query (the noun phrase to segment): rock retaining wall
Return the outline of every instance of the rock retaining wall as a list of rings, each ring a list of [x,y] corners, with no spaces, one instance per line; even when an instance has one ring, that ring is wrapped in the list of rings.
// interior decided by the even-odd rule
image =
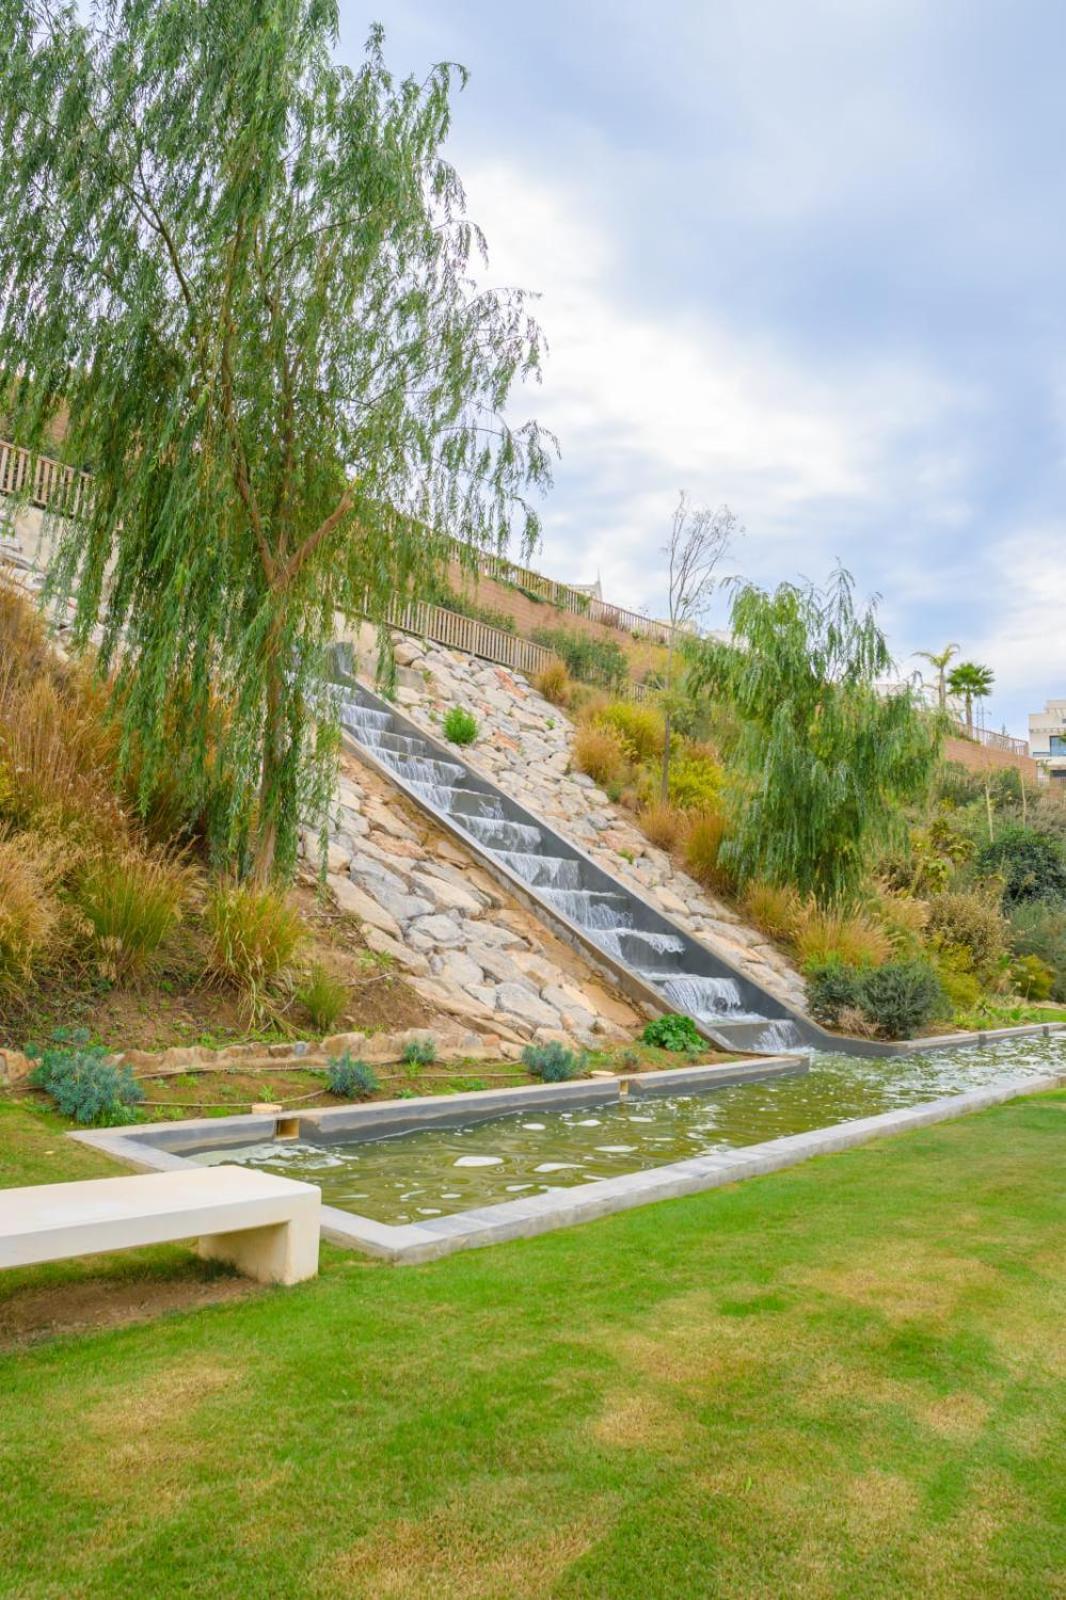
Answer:
[[[566,714],[540,696],[524,678],[501,667],[398,633],[395,642],[399,673],[396,702],[414,721],[441,738],[440,720],[449,707],[457,704],[472,711],[479,721],[479,739],[461,752],[464,760],[586,852],[604,869],[654,904],[708,948],[793,1007],[806,1010],[803,979],[774,946],[675,865],[667,854],[650,844],[624,809],[612,803],[587,775],[571,770],[572,725]],[[362,678],[372,686],[377,641],[366,628],[351,638]]]
[[[518,1047],[531,1040],[592,1046],[629,1037],[642,1020],[635,1008],[600,977],[578,952],[556,937],[480,868],[472,854],[442,831],[386,781],[350,756],[345,756],[330,820],[326,882],[340,907],[360,918],[368,945],[393,962],[431,1009],[502,1046]],[[304,838],[305,854],[318,859],[319,840],[309,832]]]

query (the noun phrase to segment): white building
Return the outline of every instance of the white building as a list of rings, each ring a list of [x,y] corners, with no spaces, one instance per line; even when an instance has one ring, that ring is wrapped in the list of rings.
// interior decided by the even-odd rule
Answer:
[[[1066,699],[1048,700],[1043,711],[1029,716],[1030,752],[1033,758],[1047,774],[1051,780],[1066,783]]]

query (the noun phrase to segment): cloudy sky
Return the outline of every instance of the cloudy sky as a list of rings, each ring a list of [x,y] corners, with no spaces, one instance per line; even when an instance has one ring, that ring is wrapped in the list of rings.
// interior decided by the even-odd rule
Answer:
[[[1066,205],[1066,6],[1055,0],[551,0],[521,6],[499,0],[342,0],[342,54],[357,61],[371,19],[385,23],[389,62],[404,73],[446,57],[464,62],[472,77],[457,106],[450,152],[489,240],[493,277],[540,291],[539,315],[551,346],[543,387],[528,394],[528,409],[559,434],[562,451],[537,564],[550,575],[582,582],[601,576],[608,599],[662,613],[661,548],[677,491],[734,508],[746,528],[733,564],[762,583],[825,575],[839,557],[867,595],[877,592],[896,657],[954,640],[998,674],[987,723],[1024,734],[1027,711],[1066,691]]]

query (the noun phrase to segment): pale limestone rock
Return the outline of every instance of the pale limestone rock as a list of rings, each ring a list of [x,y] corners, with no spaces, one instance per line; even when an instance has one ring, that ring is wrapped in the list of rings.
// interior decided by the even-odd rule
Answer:
[[[483,908],[480,900],[473,894],[422,869],[414,872],[412,878],[412,886],[429,897],[438,910],[456,910],[473,917],[479,916]]]
[[[496,989],[496,1004],[501,1011],[532,1023],[534,1027],[542,1025],[557,1027],[559,1020],[558,1012],[542,1000],[534,988],[520,983],[503,983]]]
[[[433,960],[434,973],[444,981],[461,988],[468,989],[483,982],[483,973],[481,967],[465,953],[459,950],[450,950]]]
[[[364,935],[367,946],[378,954],[390,957],[406,970],[417,975],[428,975],[430,968],[427,958],[401,939],[394,938],[377,928],[368,926]]]
[[[349,878],[336,874],[329,874],[326,883],[333,893],[341,910],[357,917],[360,921],[396,938],[401,935],[401,928],[396,919],[365,891],[355,885]]]
[[[462,942],[462,934],[460,926],[454,919],[442,913],[432,913],[428,902],[422,902],[426,908],[425,912],[419,913],[413,922],[410,931],[412,935],[417,934],[432,941],[435,946],[456,946]]]

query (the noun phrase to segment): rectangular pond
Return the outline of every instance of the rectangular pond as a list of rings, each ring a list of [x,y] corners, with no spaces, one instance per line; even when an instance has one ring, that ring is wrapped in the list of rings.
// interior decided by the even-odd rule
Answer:
[[[752,1147],[995,1087],[1003,1082],[1036,1083],[1066,1072],[1065,1033],[900,1058],[863,1058],[814,1054],[806,1074],[772,1077],[696,1093],[656,1094],[653,1076],[633,1081],[631,1094],[619,1099],[615,1085],[598,1104],[588,1093],[574,1105],[531,1105],[497,1116],[471,1115],[457,1105],[453,1121],[438,1100],[434,1125],[376,1135],[373,1126],[328,1130],[328,1113],[319,1126],[306,1119],[296,1139],[260,1138],[247,1143],[183,1150],[183,1157],[199,1165],[238,1162],[320,1185],[326,1205],[393,1228],[434,1226],[439,1219],[541,1198],[703,1158],[727,1156]]]

